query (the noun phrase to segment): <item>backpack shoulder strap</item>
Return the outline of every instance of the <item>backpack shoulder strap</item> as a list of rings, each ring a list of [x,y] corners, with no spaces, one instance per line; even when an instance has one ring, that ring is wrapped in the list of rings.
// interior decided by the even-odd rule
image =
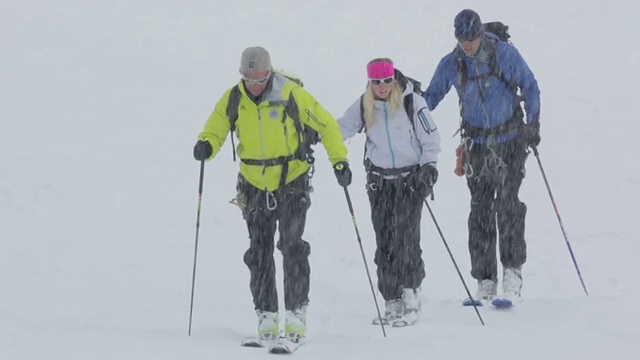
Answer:
[[[496,40],[493,49],[489,59],[489,65],[492,70],[492,74],[498,78],[502,82],[514,93],[517,93],[517,85],[513,82],[507,80],[503,72],[499,67],[497,63],[497,48],[499,44]]]
[[[403,97],[404,108],[408,118],[415,131],[415,122],[414,99],[414,93],[422,96],[421,82],[405,75],[399,70],[395,68],[395,74],[396,78],[400,84],[403,92],[405,91],[410,82],[414,90],[410,93]]]
[[[455,58],[459,76],[459,87],[461,92],[463,91],[466,86],[466,84],[468,80],[468,71],[467,66],[463,58],[458,54],[454,54],[454,58]]]
[[[292,119],[298,136],[299,145],[296,156],[301,160],[305,160],[312,164],[313,164],[315,160],[313,156],[314,151],[311,147],[311,145],[316,144],[320,141],[318,132],[310,127],[303,124],[300,118],[298,105],[291,91],[285,105],[283,120],[284,122],[287,116]]]
[[[238,116],[238,109],[240,101],[241,92],[237,83],[231,90],[228,100],[226,111],[230,124],[231,137],[233,156],[234,163],[236,161],[236,157],[234,137],[234,133],[236,129],[236,123]]]
[[[458,100],[460,119],[460,126],[457,132],[461,132],[464,126],[466,121],[464,120],[462,104],[463,102],[463,96],[466,85],[468,81],[468,71],[467,66],[463,58],[455,48],[452,53],[455,60],[459,76],[458,81],[459,85],[457,89],[458,93]]]
[[[303,133],[303,126],[300,120],[299,113],[299,109],[292,92],[290,91],[288,99],[285,105],[285,112],[286,116],[287,116],[293,120],[295,129],[298,133],[299,138],[301,138]]]
[[[360,108],[361,122],[361,126],[359,131],[357,132],[361,133],[364,131],[366,131],[366,122],[364,116],[364,107],[363,102],[364,94],[360,96],[359,104]]]
[[[411,124],[415,131],[414,108],[414,101],[413,97],[414,97],[413,93],[411,93],[406,96],[405,95],[403,100],[404,104],[404,108],[407,115]]]
[[[236,127],[235,123],[238,117],[238,108],[240,100],[241,93],[239,87],[239,85],[235,85],[231,90],[228,101],[226,111],[228,119],[229,119],[231,132],[235,131]]]

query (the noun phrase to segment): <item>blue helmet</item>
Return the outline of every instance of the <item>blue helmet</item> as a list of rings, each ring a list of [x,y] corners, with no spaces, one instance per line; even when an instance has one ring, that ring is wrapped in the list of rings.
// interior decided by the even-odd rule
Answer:
[[[482,34],[483,30],[483,26],[480,18],[478,14],[474,11],[470,9],[466,9],[458,13],[454,20],[455,36],[458,40],[472,40],[476,38]]]

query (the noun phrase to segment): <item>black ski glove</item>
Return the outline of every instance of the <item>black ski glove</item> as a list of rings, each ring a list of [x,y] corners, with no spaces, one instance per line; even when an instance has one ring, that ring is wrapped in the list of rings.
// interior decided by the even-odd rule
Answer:
[[[527,125],[525,125],[522,130],[526,146],[534,148],[538,146],[541,140],[539,132],[539,128],[533,126]]]
[[[333,166],[335,175],[340,186],[345,187],[351,184],[352,178],[352,173],[349,167],[348,162],[344,161],[339,161]]]
[[[423,178],[428,186],[432,188],[435,184],[437,182],[439,173],[436,167],[430,164],[425,164],[420,167],[420,170],[422,173]]]
[[[194,158],[199,161],[201,161],[205,160],[210,157],[213,151],[211,144],[208,141],[204,140],[199,140],[195,145],[193,150]]]
[[[406,184],[422,198],[427,198],[432,192],[433,187],[437,181],[438,177],[438,171],[433,165],[429,164],[425,164],[420,166],[416,171],[408,175],[406,180]]]

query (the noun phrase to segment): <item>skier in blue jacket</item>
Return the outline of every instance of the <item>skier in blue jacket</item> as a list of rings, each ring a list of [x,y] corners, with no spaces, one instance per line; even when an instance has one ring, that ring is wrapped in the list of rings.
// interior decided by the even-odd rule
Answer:
[[[528,147],[536,147],[539,143],[540,92],[534,75],[523,58],[512,44],[500,40],[493,33],[484,32],[480,16],[474,10],[464,9],[454,19],[455,36],[458,42],[454,50],[441,59],[426,91],[423,95],[430,110],[434,110],[451,88],[455,87],[459,97],[464,170],[471,196],[470,214],[468,222],[471,274],[478,282],[477,299],[489,300],[496,296],[498,279],[496,248],[498,233],[500,259],[503,266],[503,294],[509,298],[519,297],[522,284],[522,266],[526,260],[525,224],[526,206],[517,197],[525,174],[525,161],[528,154]],[[520,104],[524,100],[524,114]]]

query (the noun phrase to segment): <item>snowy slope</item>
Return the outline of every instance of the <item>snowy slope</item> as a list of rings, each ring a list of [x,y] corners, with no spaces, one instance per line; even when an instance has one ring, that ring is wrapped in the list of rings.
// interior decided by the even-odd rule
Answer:
[[[217,2],[205,1],[27,1],[1,3],[0,116],[0,359],[247,359],[268,357],[265,351],[239,348],[239,339],[254,332],[256,321],[248,287],[249,274],[241,259],[249,241],[239,210],[227,202],[234,196],[237,165],[231,159],[230,141],[216,159],[206,163],[192,334],[187,332],[193,262],[199,167],[190,154],[196,137],[220,94],[236,82],[240,53],[246,46],[261,45],[270,50],[274,66],[300,76],[309,90],[335,115],[340,115],[361,93],[365,84],[364,64],[373,57],[390,56],[404,72],[427,83],[439,59],[454,47],[452,20],[459,10],[473,5],[485,21],[501,20],[510,25],[513,40],[537,76],[542,92],[542,140],[539,154],[590,295],[585,297],[534,157],[530,157],[521,196],[528,206],[528,261],[524,268],[523,304],[509,312],[481,309],[483,328],[473,310],[458,306],[465,291],[427,211],[423,217],[423,246],[428,275],[423,284],[423,320],[413,328],[389,329],[387,339],[370,322],[376,312],[343,191],[336,183],[323,149],[317,151],[317,170],[305,238],[312,243],[312,278],[308,322],[310,342],[294,356],[306,359],[388,359],[420,356],[431,359],[559,359],[582,358],[635,359],[640,348],[640,313],[634,306],[640,293],[640,277],[635,266],[640,249],[636,204],[640,201],[640,171],[637,165],[637,116],[634,84],[640,82],[640,52],[633,41],[640,29],[636,19],[640,6],[633,0],[592,1],[576,4],[545,0],[525,3],[497,0],[476,4],[463,1],[297,1],[293,0]],[[469,273],[466,225],[469,198],[464,180],[453,175],[458,100],[453,91],[433,114],[442,134],[441,174],[431,206],[468,285],[476,290]],[[373,260],[374,243],[361,163],[363,138],[348,143],[355,174],[350,191],[370,269],[375,274]]]

